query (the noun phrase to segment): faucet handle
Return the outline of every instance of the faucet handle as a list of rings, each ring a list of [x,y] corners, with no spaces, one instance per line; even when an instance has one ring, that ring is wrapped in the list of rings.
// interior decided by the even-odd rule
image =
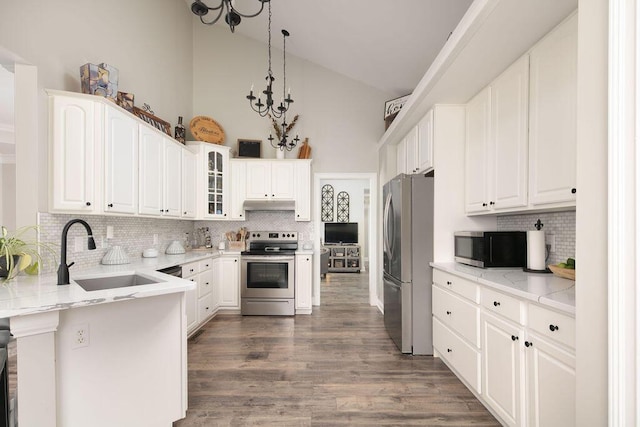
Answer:
[[[68,268],[75,264],[75,260],[74,262],[71,262],[71,263],[67,265],[67,269]]]

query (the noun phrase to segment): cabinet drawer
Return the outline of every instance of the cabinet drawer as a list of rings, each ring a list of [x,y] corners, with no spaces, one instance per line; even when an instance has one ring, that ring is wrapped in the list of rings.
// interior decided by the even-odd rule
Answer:
[[[528,327],[535,332],[575,349],[575,319],[571,317],[545,308],[534,304],[529,304]]]
[[[206,259],[198,262],[199,273],[200,272],[204,272],[212,269],[213,261],[212,259]]]
[[[433,314],[446,325],[452,329],[477,347],[479,347],[480,339],[479,318],[480,312],[479,308],[457,296],[442,289],[437,286],[433,286]]]
[[[443,324],[435,317],[433,324],[434,347],[440,354],[450,365],[476,392],[480,393],[480,365],[481,361],[480,352],[465,342]]]
[[[435,269],[433,271],[433,279],[434,283],[446,289],[462,296],[476,303],[480,303],[478,285],[469,280]]]
[[[210,294],[213,288],[213,271],[210,267],[210,269],[202,271],[198,276],[198,297],[202,297],[208,294]]]
[[[186,264],[182,265],[182,276],[183,278],[187,278],[199,273],[200,272],[199,263],[200,262],[193,262]]]
[[[521,303],[519,299],[507,295],[487,288],[481,288],[481,302],[482,306],[491,311],[507,318],[517,323],[522,324],[521,319]]]
[[[213,303],[213,296],[211,293],[203,297],[198,299],[198,323],[201,323],[206,320],[212,315],[214,310]]]

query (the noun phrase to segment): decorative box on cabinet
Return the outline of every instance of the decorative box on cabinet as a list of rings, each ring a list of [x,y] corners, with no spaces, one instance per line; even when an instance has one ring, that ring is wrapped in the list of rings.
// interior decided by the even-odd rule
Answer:
[[[325,245],[330,251],[328,272],[360,272],[361,268],[361,249],[359,245]]]
[[[300,254],[295,256],[295,306],[296,314],[311,314],[312,310],[312,294],[313,270],[312,255],[308,254]]]
[[[197,192],[198,218],[215,219],[229,219],[230,192],[229,179],[229,153],[230,147],[194,141],[188,141],[187,144],[190,148],[197,150],[198,159],[197,186]]]

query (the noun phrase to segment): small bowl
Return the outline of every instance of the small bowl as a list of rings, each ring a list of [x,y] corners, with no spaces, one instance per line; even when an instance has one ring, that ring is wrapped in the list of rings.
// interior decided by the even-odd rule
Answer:
[[[157,257],[158,255],[158,250],[154,248],[144,249],[142,256],[145,258],[150,258]]]

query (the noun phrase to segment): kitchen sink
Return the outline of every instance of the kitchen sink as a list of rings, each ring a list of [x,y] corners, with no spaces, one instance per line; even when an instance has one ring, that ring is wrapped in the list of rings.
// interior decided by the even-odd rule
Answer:
[[[127,274],[127,275],[100,277],[83,279],[75,279],[73,280],[86,291],[93,291],[110,289],[134,286],[144,285],[165,282],[161,280],[147,277],[137,274]]]

